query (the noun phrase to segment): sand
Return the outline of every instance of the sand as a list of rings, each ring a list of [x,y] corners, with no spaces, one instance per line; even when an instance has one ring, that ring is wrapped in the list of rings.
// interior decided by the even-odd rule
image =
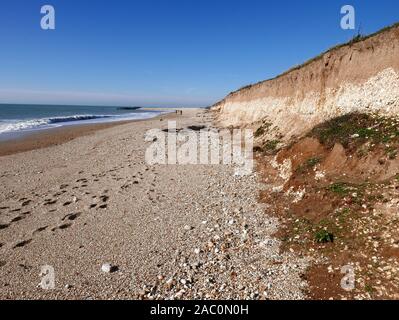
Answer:
[[[105,128],[70,128],[69,133],[52,131],[54,143],[41,143],[40,148],[28,151],[9,147],[9,155],[0,157],[0,299],[224,299],[235,298],[268,299],[303,299],[306,283],[300,278],[308,263],[289,253],[279,253],[280,243],[272,236],[279,223],[267,215],[265,206],[257,202],[259,187],[256,173],[240,178],[234,177],[234,168],[226,165],[147,165],[144,156],[148,143],[144,142],[144,134],[148,129],[168,127],[166,118],[175,119],[179,128],[194,125],[211,125],[211,115],[203,110],[192,109],[183,112],[182,116],[170,115],[166,117],[115,125]],[[42,266],[50,266],[54,271],[54,289],[43,289],[39,284],[42,280],[40,274]],[[102,266],[108,262],[112,267],[110,273],[102,271]],[[29,139],[20,143],[29,144]]]

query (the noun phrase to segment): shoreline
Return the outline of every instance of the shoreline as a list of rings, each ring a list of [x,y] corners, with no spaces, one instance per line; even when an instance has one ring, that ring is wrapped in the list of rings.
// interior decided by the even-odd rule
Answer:
[[[54,128],[50,128],[27,133],[20,136],[2,141],[0,139],[0,157],[11,155],[15,154],[49,147],[62,144],[80,137],[90,135],[102,130],[126,124],[151,120],[164,119],[169,118],[171,114],[175,114],[171,112],[158,115],[152,118],[129,120],[109,122],[88,124],[79,124]]]

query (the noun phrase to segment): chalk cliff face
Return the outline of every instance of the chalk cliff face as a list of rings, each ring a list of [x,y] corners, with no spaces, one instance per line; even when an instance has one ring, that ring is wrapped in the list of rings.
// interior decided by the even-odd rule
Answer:
[[[224,99],[213,106],[213,110],[217,112],[217,120],[221,126],[251,126],[256,127],[261,121],[270,123],[287,139],[293,136],[299,136],[318,124],[334,117],[355,111],[364,112],[380,111],[388,115],[399,114],[399,24],[357,42],[335,48],[325,53],[319,57],[274,79],[265,81],[239,90],[230,94]]]

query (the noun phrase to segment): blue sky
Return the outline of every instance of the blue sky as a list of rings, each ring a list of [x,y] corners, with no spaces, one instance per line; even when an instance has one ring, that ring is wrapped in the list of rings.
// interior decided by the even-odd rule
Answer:
[[[276,76],[292,66],[301,63],[334,45],[348,40],[354,35],[354,31],[342,30],[340,26],[340,8],[346,4],[352,4],[356,10],[356,25],[361,27],[362,33],[368,34],[399,20],[399,0],[320,1],[312,0],[295,1],[291,0],[270,1],[236,0],[167,0],[161,1],[145,0],[1,0],[0,8],[0,102],[123,105],[201,106],[211,104],[241,86]],[[40,28],[40,7],[46,4],[54,5],[56,12],[56,30],[46,32]]]

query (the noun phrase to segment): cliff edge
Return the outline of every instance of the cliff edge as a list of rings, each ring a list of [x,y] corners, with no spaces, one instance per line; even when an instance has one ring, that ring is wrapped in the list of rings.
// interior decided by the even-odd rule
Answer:
[[[231,93],[224,99],[213,106],[212,110],[216,111],[218,124],[222,126],[253,126],[256,130],[263,123],[267,123],[274,128],[273,132],[280,135],[283,140],[287,140],[294,136],[299,137],[315,126],[332,118],[353,112],[381,112],[388,115],[398,114],[399,110],[399,23],[369,36],[355,40],[344,45],[338,46],[307,62],[301,66],[296,67],[273,79],[248,86]]]

